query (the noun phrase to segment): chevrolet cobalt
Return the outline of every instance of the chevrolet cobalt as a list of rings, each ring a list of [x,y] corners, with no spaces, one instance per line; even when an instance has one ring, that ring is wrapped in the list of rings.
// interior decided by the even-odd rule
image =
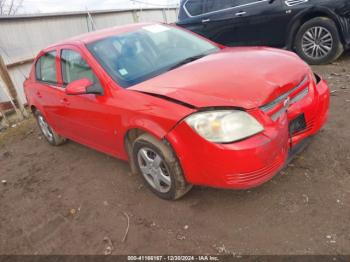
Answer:
[[[199,185],[231,189],[246,189],[258,186],[269,180],[278,173],[294,155],[302,150],[313,135],[317,133],[326,122],[329,108],[329,89],[325,81],[311,71],[310,67],[293,53],[277,49],[258,47],[226,47],[212,42],[181,28],[160,24],[147,23],[130,25],[94,32],[65,41],[42,50],[36,58],[29,76],[24,85],[27,101],[37,119],[41,131],[50,144],[57,146],[69,139],[115,157],[129,161],[132,171],[141,175],[150,189],[161,198],[173,200],[179,198],[189,191],[193,185]]]

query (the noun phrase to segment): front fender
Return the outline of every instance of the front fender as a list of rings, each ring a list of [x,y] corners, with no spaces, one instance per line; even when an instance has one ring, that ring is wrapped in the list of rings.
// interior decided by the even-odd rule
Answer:
[[[125,159],[129,159],[129,156],[131,152],[131,144],[128,144],[129,139],[128,135],[132,132],[136,132],[137,135],[141,133],[147,133],[153,136],[157,139],[161,141],[165,140],[167,134],[183,119],[179,120],[170,119],[166,117],[159,117],[143,115],[139,115],[141,116],[136,116],[132,118],[125,118],[123,122],[125,132],[121,135],[124,139],[123,144],[124,142],[124,152],[122,152],[121,158]]]
[[[129,122],[128,127],[122,135],[123,139],[123,150],[121,153],[120,158],[128,161],[130,165],[132,174],[137,174],[137,168],[135,163],[132,157],[132,142],[136,137],[142,133],[148,133],[150,134],[159,140],[163,141],[168,133],[171,129],[169,130],[163,126],[152,120],[143,118],[134,118]],[[128,135],[131,134],[131,136]]]
[[[167,128],[152,120],[143,118],[136,118],[138,119],[133,119],[129,122],[128,127],[125,131],[124,136],[125,136],[132,130],[137,129],[150,134],[160,140],[164,138],[171,128]]]

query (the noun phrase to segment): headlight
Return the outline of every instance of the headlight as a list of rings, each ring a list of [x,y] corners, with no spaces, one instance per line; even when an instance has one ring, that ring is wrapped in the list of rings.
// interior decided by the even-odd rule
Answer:
[[[264,129],[260,123],[253,117],[249,114],[243,111],[235,110],[219,110],[217,111],[212,111],[196,113],[190,116],[185,120],[188,125],[192,127],[198,134],[207,140],[212,142],[219,143],[228,143],[238,141],[256,134],[262,132]]]

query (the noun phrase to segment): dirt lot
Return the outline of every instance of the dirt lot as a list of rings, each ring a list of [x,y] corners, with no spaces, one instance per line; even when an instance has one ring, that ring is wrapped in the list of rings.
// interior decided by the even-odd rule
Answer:
[[[350,53],[336,63],[328,66],[320,66],[313,68],[328,80],[333,92],[330,121],[309,147],[283,172],[267,184],[250,191],[228,191],[196,187],[184,198],[176,202],[169,202],[158,199],[144,186],[141,177],[131,175],[127,164],[72,142],[57,148],[49,146],[40,135],[33,119],[27,121],[18,126],[0,134],[0,180],[7,180],[7,185],[0,184],[0,254],[104,254],[110,245],[113,254],[217,254],[221,253],[248,254],[350,254],[350,86]],[[127,215],[131,221],[126,241],[122,242],[127,226]]]

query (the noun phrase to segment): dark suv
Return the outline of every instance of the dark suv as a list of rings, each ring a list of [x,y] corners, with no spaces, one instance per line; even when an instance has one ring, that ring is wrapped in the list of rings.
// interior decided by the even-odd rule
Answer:
[[[182,0],[179,15],[179,25],[204,36],[216,42],[229,46],[250,45],[263,45],[284,48],[295,51],[306,61],[311,64],[323,64],[332,62],[340,56],[344,50],[350,47],[350,0]]]

